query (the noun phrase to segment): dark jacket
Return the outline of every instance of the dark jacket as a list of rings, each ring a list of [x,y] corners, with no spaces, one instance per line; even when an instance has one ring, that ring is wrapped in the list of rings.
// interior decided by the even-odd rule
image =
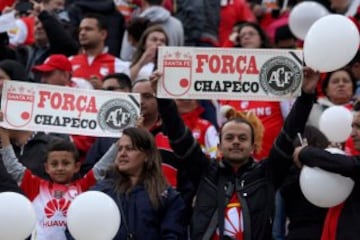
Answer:
[[[15,60],[17,60],[17,56],[15,50],[11,47],[9,45],[9,40],[8,35],[6,32],[2,32],[1,34],[0,32],[0,61],[8,59]]]
[[[177,169],[177,188],[176,190],[180,193],[184,200],[186,205],[186,211],[187,219],[191,219],[190,218],[192,207],[191,207],[195,191],[193,186],[189,180],[186,172],[181,164],[179,164],[179,160],[173,152],[172,150],[167,149],[162,146],[158,146],[161,156],[162,161],[166,164],[171,166]],[[82,164],[80,172],[82,176],[87,173],[106,152],[114,142],[116,142],[119,138],[107,138],[97,138],[95,142],[92,146],[87,154],[85,162]],[[159,125],[150,130],[154,137],[158,134],[162,134],[163,127]]]
[[[221,9],[219,0],[176,0],[177,8],[175,16],[180,19],[184,26],[185,44],[187,46],[200,46],[204,43],[215,46],[218,44],[218,31],[220,20],[220,11]]]
[[[244,221],[244,240],[271,240],[271,229],[274,207],[274,191],[282,182],[292,164],[293,140],[299,131],[302,134],[315,97],[304,93],[296,101],[284,124],[283,128],[271,150],[268,158],[258,163],[251,159],[235,173],[230,165],[225,161],[208,160],[202,152],[200,147],[177,113],[175,104],[172,100],[158,99],[159,110],[164,125],[168,131],[170,141],[175,153],[184,158],[184,164],[194,185],[198,188],[191,229],[191,239],[210,239],[219,225],[221,236],[224,225],[224,212],[226,201],[234,193],[228,189],[233,188],[239,198],[242,209]]]
[[[3,163],[3,161],[0,161],[0,193],[9,191],[12,192],[22,193],[21,189],[20,188],[17,184],[15,180],[9,175]]]
[[[318,207],[317,207],[309,202],[305,197],[300,188],[299,179],[300,169],[294,166],[290,169],[290,173],[285,180],[283,185],[280,187],[281,194],[284,200],[285,213],[289,220],[288,231],[286,238],[288,240],[320,240],[327,209]]]
[[[339,154],[332,154],[326,151],[312,147],[305,147],[300,153],[299,158],[302,163],[310,167],[318,167],[331,172],[338,173],[344,176],[352,178],[355,183],[353,190],[349,197],[346,199],[344,207],[340,215],[338,222],[336,240],[356,240],[360,239],[360,228],[356,224],[360,222],[360,156],[350,157]]]
[[[122,207],[125,215],[121,217],[121,225],[116,235],[113,239],[116,240],[125,240],[128,233],[124,225],[124,217],[125,219],[129,230],[134,236],[134,240],[142,240],[146,239],[151,240],[163,240],[170,239],[177,240],[186,239],[185,236],[186,229],[183,221],[185,205],[179,193],[178,193],[170,187],[164,193],[162,199],[162,204],[157,211],[152,206],[149,197],[143,185],[138,185],[126,195],[117,195],[114,188],[114,182],[109,179],[100,182],[91,189],[100,191],[105,193],[115,201],[117,205]]]
[[[49,44],[46,48],[41,48],[35,44],[28,46],[21,46],[17,48],[17,52],[20,60],[22,64],[26,67],[26,72],[29,78],[33,79],[36,83],[40,81],[40,78],[37,73],[35,77],[32,73],[31,70],[33,66],[41,64],[52,54],[63,54],[69,56],[77,54],[78,50],[78,46],[76,42],[69,33],[68,33],[57,19],[46,11],[42,11],[38,17],[41,22],[46,33],[48,38]]]

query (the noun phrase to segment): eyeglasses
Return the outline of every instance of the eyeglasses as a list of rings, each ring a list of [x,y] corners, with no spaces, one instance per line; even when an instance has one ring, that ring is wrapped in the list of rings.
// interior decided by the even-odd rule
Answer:
[[[248,35],[250,37],[252,37],[260,34],[254,31],[250,31],[248,32],[244,32],[239,35],[240,40],[241,39]]]

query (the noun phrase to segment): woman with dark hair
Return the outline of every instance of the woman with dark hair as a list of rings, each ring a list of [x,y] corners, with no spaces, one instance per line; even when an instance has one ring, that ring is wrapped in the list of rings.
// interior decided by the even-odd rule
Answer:
[[[251,48],[272,48],[269,38],[266,33],[261,27],[258,23],[252,22],[241,22],[234,25],[233,29],[228,41],[224,43],[223,47],[230,47]]]
[[[355,93],[356,87],[356,80],[350,70],[346,68],[342,68],[328,73],[322,83],[322,90],[325,96],[317,99],[317,103],[313,105],[313,108],[309,117],[308,124],[319,128],[319,121],[320,117],[324,110],[331,106],[340,105],[344,106],[352,110],[352,100]]]
[[[158,46],[163,46],[168,45],[169,40],[167,35],[163,28],[159,25],[154,25],[147,28],[142,35],[140,39],[138,44],[137,49],[133,56],[133,59],[130,65],[130,76],[133,82],[140,77],[144,78],[148,78],[154,70],[157,59],[156,60],[157,50]]]
[[[146,129],[130,127],[124,130],[121,138],[117,143],[118,147],[118,151],[110,177],[94,187],[94,190],[102,191],[110,196],[117,204],[120,210],[122,223],[114,240],[127,239],[185,239],[184,211],[185,206],[180,194],[175,191],[167,182],[162,172],[160,154],[155,144],[154,138]]]
[[[241,24],[238,30],[238,33],[239,43],[238,47],[245,48],[271,48],[271,45],[268,37],[266,34],[262,29],[259,24],[252,22],[246,22]]]
[[[352,73],[350,69],[346,68],[343,68],[332,72],[329,72],[322,83],[322,91],[331,102],[337,105],[345,104],[349,103],[355,92],[356,80]],[[343,87],[345,88],[338,87],[337,83],[338,84],[342,83],[347,86]]]
[[[136,47],[144,31],[149,27],[151,23],[150,20],[147,19],[142,17],[134,17],[130,19],[126,25],[126,29],[128,33],[128,41],[132,47]]]

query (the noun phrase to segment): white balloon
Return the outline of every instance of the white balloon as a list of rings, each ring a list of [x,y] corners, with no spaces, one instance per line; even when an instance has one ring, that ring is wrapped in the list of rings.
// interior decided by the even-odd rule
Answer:
[[[76,240],[111,240],[116,234],[119,228],[121,219],[120,218],[120,212],[114,200],[104,193],[97,191],[87,191],[77,196],[72,202],[67,212],[67,225],[70,232]]]
[[[302,192],[307,200],[316,206],[326,208],[332,207],[337,205],[345,201],[351,193],[354,186],[354,181],[350,178],[342,176],[342,175],[326,171],[316,167],[310,168],[312,167],[304,166],[303,167],[300,174],[300,187]]]
[[[331,14],[317,20],[310,28],[305,38],[304,45],[304,58],[306,65],[315,70],[323,72],[328,72],[333,71],[342,67],[349,63],[355,55],[358,49],[360,41],[359,32],[355,24],[348,18],[342,15],[336,14]]]
[[[346,141],[350,135],[352,130],[351,128],[352,118],[352,113],[346,108],[342,106],[333,106],[328,108],[324,111],[320,117],[319,122],[319,128],[325,135],[329,141],[334,142],[340,143]]]
[[[23,240],[30,236],[35,227],[36,221],[36,216],[35,211],[32,204],[29,199],[22,195],[18,193],[12,192],[2,192],[0,195],[0,239]]]
[[[293,7],[289,15],[289,27],[292,33],[299,39],[304,40],[307,33],[310,28],[315,21],[329,14],[328,10],[322,5],[317,2],[310,1],[306,1],[298,4]]]

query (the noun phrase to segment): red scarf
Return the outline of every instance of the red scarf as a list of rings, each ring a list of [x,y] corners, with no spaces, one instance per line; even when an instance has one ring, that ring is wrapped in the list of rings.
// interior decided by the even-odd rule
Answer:
[[[322,233],[321,240],[335,240],[337,231],[338,221],[343,208],[344,207],[344,203],[342,203],[338,205],[329,209],[327,213],[323,229]]]

